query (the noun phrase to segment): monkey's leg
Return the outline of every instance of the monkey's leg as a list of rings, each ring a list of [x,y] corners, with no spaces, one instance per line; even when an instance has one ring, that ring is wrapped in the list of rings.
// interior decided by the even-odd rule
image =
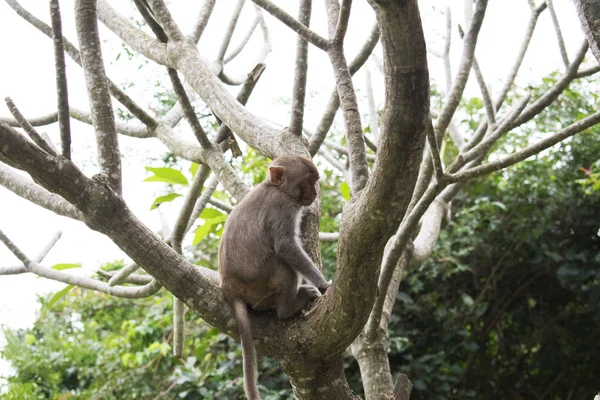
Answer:
[[[301,277],[295,272],[289,268],[285,267],[280,269],[285,270],[285,278],[282,282],[284,284],[277,300],[276,308],[277,314],[279,319],[285,319],[294,315],[304,308],[309,302],[320,296],[320,292],[315,286],[307,285],[298,286]]]

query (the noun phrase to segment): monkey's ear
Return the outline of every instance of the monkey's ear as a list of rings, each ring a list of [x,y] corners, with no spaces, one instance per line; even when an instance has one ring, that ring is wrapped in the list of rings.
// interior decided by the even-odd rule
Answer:
[[[269,167],[269,181],[275,185],[280,185],[284,183],[284,169],[283,167],[271,166],[273,167]]]

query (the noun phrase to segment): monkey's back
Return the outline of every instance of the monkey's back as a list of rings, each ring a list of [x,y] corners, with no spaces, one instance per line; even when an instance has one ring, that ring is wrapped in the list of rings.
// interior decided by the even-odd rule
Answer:
[[[287,233],[281,231],[280,226],[290,225],[290,219],[296,217],[300,208],[289,196],[264,181],[252,190],[234,209],[229,216],[225,226],[219,248],[219,271],[221,278],[221,286],[226,295],[230,294],[241,297],[245,302],[252,305],[256,304],[268,296],[279,291],[277,279],[265,279],[264,277],[276,277],[278,268],[286,268],[285,263],[276,256],[274,246],[274,235]],[[261,293],[260,298],[254,294]]]

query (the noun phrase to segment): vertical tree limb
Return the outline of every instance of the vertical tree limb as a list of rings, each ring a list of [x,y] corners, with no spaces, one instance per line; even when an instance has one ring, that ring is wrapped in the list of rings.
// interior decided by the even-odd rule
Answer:
[[[71,135],[68,94],[66,72],[66,68],[64,52],[61,17],[59,4],[58,0],[50,0],[50,12],[52,24],[52,35],[54,46],[55,67],[56,75],[57,101],[58,118],[60,133],[62,155],[70,160],[71,156]]]
[[[92,121],[95,128],[99,162],[101,171],[108,179],[112,188],[119,194],[122,189],[120,152],[112,107],[102,55],[98,31],[95,0],[75,0],[75,6],[76,26],[78,38],[81,45],[81,55],[92,115]]]
[[[294,83],[292,96],[291,113],[289,127],[290,132],[298,136],[302,134],[302,129],[304,112],[308,62],[308,42],[302,36],[298,35],[297,39]],[[301,0],[299,4],[298,21],[302,24],[308,27],[310,24],[310,20],[312,8],[312,0]]]

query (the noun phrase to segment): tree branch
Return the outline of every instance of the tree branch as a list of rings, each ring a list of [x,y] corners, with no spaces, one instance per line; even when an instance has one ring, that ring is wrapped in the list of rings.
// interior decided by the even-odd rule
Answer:
[[[331,95],[322,117],[314,133],[309,140],[309,153],[313,156],[315,155],[325,139],[334,120],[340,104],[337,88],[334,88]],[[350,74],[353,75],[361,68],[373,51],[379,40],[379,28],[376,23],[372,29],[369,37],[359,52],[349,66]]]
[[[58,0],[50,0],[50,11],[52,26],[54,49],[56,78],[57,96],[57,106],[61,143],[62,155],[70,160],[71,157],[71,136],[69,110],[68,91],[67,87],[66,68],[65,62],[60,9]]]
[[[210,18],[216,2],[216,0],[204,0],[204,2],[195,25],[193,31],[191,35],[194,43],[198,43]]]
[[[562,59],[565,67],[569,67],[569,61],[567,52],[563,38],[560,26],[553,4],[553,0],[545,0],[553,23],[557,38],[559,48]]]
[[[40,135],[27,120],[21,113],[12,100],[8,96],[5,101],[9,110],[14,117],[16,121],[36,144],[50,155],[55,155],[57,154],[49,143],[44,140]]]
[[[451,182],[459,182],[489,174],[489,173],[500,170],[509,166],[517,163],[550,147],[563,140],[595,125],[600,123],[600,112],[597,112],[542,140],[522,150],[507,156],[502,157],[493,162],[469,169],[465,171],[449,175],[448,180]]]
[[[282,22],[310,43],[319,48],[327,52],[329,45],[329,41],[314,32],[294,18],[289,14],[268,0],[251,0],[256,4]]]
[[[81,55],[92,116],[93,125],[95,129],[98,152],[98,159],[101,171],[108,179],[114,190],[121,194],[121,162],[115,122],[109,93],[100,44],[97,23],[95,0],[76,0],[75,5],[76,25],[78,38],[82,48]]]
[[[308,42],[301,36],[297,37],[295,70],[294,83],[292,96],[291,113],[289,127],[290,132],[298,136],[302,135],[302,130],[305,102],[308,61]],[[312,8],[312,0],[301,0],[299,4],[298,18],[299,22],[307,27],[310,25],[310,20]]]

